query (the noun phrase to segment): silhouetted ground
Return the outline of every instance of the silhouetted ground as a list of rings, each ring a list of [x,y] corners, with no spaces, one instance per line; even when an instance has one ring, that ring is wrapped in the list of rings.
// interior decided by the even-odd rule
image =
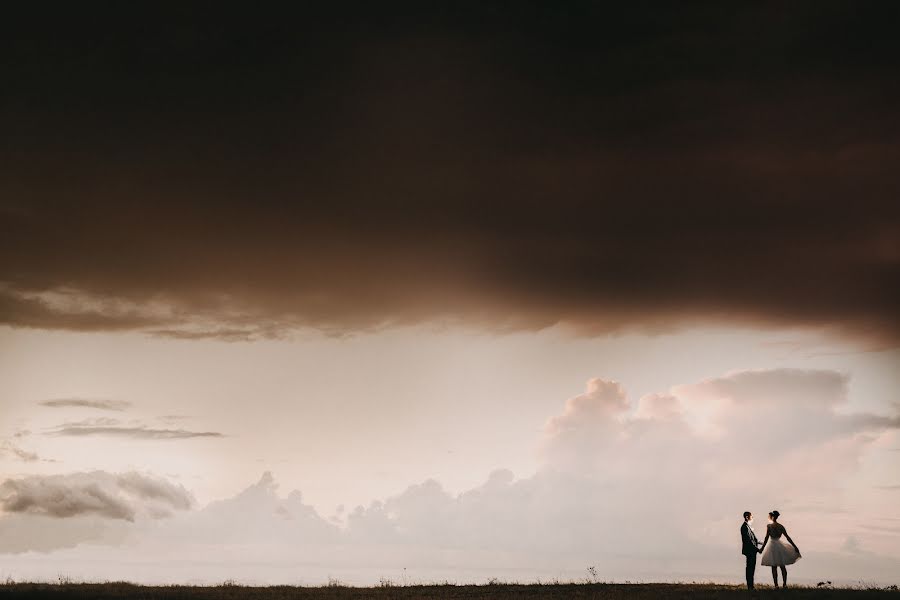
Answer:
[[[205,587],[185,586],[142,586],[125,583],[77,584],[10,583],[0,586],[0,598],[147,599],[190,599],[194,600],[247,598],[253,600],[300,599],[316,600],[367,599],[432,599],[436,600],[467,599],[503,600],[508,599],[654,599],[673,600],[682,598],[701,599],[745,599],[749,597],[744,587],[707,584],[542,584],[436,585],[397,586],[364,588],[336,586],[316,587],[275,586],[261,587],[226,585]],[[830,589],[799,587],[780,590],[764,587],[760,588],[760,598],[792,600],[819,599],[900,599],[900,592],[894,585],[890,588],[852,589]]]

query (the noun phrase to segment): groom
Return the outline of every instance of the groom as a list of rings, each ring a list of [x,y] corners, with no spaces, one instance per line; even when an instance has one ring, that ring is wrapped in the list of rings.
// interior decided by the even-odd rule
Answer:
[[[756,565],[756,554],[762,551],[758,549],[759,543],[757,538],[751,527],[752,517],[751,512],[747,511],[743,513],[744,522],[741,526],[740,530],[742,542],[742,553],[746,558],[746,571],[745,569],[747,587],[751,594],[755,592],[754,585],[754,577]]]

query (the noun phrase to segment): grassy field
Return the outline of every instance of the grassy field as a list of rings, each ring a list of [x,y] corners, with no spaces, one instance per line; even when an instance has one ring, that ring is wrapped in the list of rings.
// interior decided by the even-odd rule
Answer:
[[[436,600],[469,599],[499,600],[504,599],[656,599],[673,600],[682,598],[703,599],[746,599],[748,595],[745,587],[708,584],[614,584],[600,583],[570,584],[518,584],[386,586],[365,588],[337,586],[313,587],[278,586],[258,587],[226,585],[204,587],[194,586],[143,586],[124,583],[66,583],[58,584],[36,583],[0,583],[0,598],[15,598],[184,599],[203,600],[248,598],[258,600],[297,599],[318,600],[333,600],[359,598],[375,600],[400,599],[432,599]],[[895,586],[888,588],[831,589],[808,587],[790,587],[785,591],[763,586],[759,590],[759,598],[804,599],[872,599],[887,598],[900,600],[900,593]]]

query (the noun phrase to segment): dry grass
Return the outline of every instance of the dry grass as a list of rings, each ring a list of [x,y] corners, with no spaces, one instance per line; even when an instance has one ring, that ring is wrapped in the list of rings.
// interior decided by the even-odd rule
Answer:
[[[243,586],[229,582],[216,586],[143,586],[120,582],[98,583],[72,583],[64,581],[58,584],[8,582],[0,585],[0,598],[111,599],[181,599],[201,600],[226,599],[277,600],[281,599],[336,600],[363,598],[373,600],[402,599],[431,599],[435,600],[474,599],[496,600],[517,599],[547,600],[552,599],[653,599],[674,600],[682,598],[701,599],[745,599],[749,597],[743,586],[704,584],[611,584],[607,583],[511,584],[495,582],[484,585],[412,585],[408,586],[382,585],[367,588],[342,586],[337,582],[321,587],[272,586],[262,587]],[[900,600],[900,592],[895,585],[888,588],[863,587],[838,589],[807,587],[793,587],[783,591],[760,586],[760,598],[785,600],[822,599],[888,598]]]

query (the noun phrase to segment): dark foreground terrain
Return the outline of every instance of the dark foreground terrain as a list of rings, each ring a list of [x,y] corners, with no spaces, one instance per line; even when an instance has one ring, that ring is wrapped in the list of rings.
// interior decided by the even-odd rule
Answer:
[[[702,599],[745,599],[749,597],[744,587],[707,584],[608,584],[604,583],[564,584],[421,585],[362,588],[338,586],[316,587],[275,586],[257,587],[226,585],[205,587],[185,586],[142,586],[125,583],[77,584],[10,583],[0,586],[0,599],[12,598],[186,599],[199,600],[247,598],[257,600],[296,599],[319,600],[362,599],[432,599],[436,600],[469,599],[499,600],[504,599],[656,599],[671,600],[683,598]],[[887,598],[900,600],[900,592],[893,586],[888,588],[831,589],[800,587],[777,590],[767,587],[760,587],[760,598],[801,600],[806,599],[872,599]]]

